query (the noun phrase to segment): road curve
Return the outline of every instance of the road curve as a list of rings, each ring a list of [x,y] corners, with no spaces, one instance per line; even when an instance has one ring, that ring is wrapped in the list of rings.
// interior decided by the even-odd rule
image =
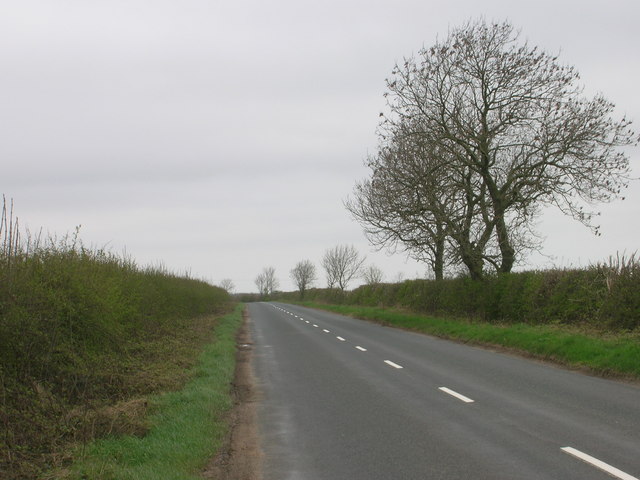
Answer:
[[[640,388],[549,366],[541,363],[324,312],[280,303],[256,303],[248,305],[254,345],[253,364],[262,398],[258,411],[264,460],[264,480],[451,479],[515,479],[638,480],[640,476]]]

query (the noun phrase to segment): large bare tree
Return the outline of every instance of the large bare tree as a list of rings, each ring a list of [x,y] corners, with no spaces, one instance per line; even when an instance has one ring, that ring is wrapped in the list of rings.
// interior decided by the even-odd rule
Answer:
[[[339,245],[327,250],[324,255],[322,261],[322,265],[326,273],[328,288],[338,288],[343,291],[345,290],[352,279],[358,276],[366,257],[360,255],[354,246],[342,245]]]
[[[291,277],[300,293],[300,298],[303,299],[306,291],[316,280],[316,269],[314,264],[308,260],[304,260],[297,263],[290,273]]]
[[[544,206],[553,205],[598,233],[598,226],[594,224],[595,204],[618,198],[629,180],[629,157],[620,147],[638,144],[638,137],[631,129],[629,119],[613,119],[614,105],[601,96],[587,99],[578,83],[578,74],[574,68],[559,63],[556,57],[520,41],[518,32],[508,23],[488,23],[481,19],[455,29],[442,41],[397,65],[387,81],[389,113],[385,115],[379,131],[381,146],[378,159],[388,151],[397,152],[399,143],[408,143],[416,162],[436,165],[439,179],[427,177],[427,186],[435,200],[421,197],[418,206],[408,201],[406,211],[417,212],[422,208],[426,225],[432,227],[442,204],[446,206],[442,223],[446,228],[446,237],[454,247],[452,259],[464,263],[473,277],[481,278],[485,263],[502,272],[510,272],[520,253],[531,245],[533,220]],[[356,188],[356,217],[363,223],[370,223],[363,210],[374,191],[377,170],[386,162],[374,163],[372,180]],[[425,227],[423,236],[433,243],[436,237]],[[393,232],[391,241],[404,242],[403,236]],[[383,188],[392,192],[397,186]],[[373,226],[375,234],[382,229]]]

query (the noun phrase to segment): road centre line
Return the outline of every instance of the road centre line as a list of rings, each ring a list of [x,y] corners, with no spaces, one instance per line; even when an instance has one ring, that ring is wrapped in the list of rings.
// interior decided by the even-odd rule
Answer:
[[[446,387],[439,387],[439,391],[440,390],[462,401],[466,403],[474,403],[474,400],[471,399],[452,390]]]
[[[335,337],[339,340],[345,342],[343,341],[347,341],[345,339],[339,336]]]
[[[323,332],[326,333],[330,333],[330,331],[326,329],[323,329]]]
[[[305,322],[308,324],[311,322],[307,320]]]
[[[360,346],[356,346],[355,348],[363,352],[365,352],[368,350]]]
[[[318,325],[317,324],[313,324],[313,327],[318,328]]]
[[[384,364],[385,363],[397,369],[401,369],[404,367],[400,365],[393,362],[389,360],[384,360]]]
[[[600,469],[613,476],[622,480],[639,480],[638,478],[628,474],[614,467],[591,456],[571,447],[563,447],[561,450],[595,467]]]

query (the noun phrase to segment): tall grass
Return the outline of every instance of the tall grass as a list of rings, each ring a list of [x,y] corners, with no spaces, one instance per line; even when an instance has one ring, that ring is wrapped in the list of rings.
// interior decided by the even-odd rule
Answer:
[[[228,310],[231,301],[226,291],[197,280],[176,276],[157,268],[140,268],[131,259],[100,249],[86,249],[78,237],[78,232],[58,238],[20,233],[18,220],[13,214],[13,206],[4,200],[0,225],[0,478],[32,478],[54,460],[52,454],[64,443],[74,439],[77,432],[87,430],[82,424],[85,412],[101,404],[129,398],[136,385],[131,379],[133,370],[144,367],[145,359],[150,360],[158,349],[159,343],[168,341],[193,325],[192,319]]]
[[[604,278],[607,291],[602,307],[602,317],[614,319],[617,326],[626,329],[640,329],[640,260],[635,253],[628,256],[618,254],[614,257],[610,257],[607,262],[598,263],[595,267]]]

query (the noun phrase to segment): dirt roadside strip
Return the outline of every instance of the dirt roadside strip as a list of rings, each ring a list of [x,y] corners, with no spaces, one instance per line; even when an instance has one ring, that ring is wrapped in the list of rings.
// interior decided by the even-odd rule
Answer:
[[[237,345],[235,377],[232,387],[232,394],[234,398],[234,406],[228,415],[229,431],[224,445],[203,472],[202,477],[208,480],[261,480],[262,453],[259,438],[256,409],[258,398],[255,380],[251,364],[251,360],[253,344],[249,328],[249,317],[246,307],[243,313],[243,324],[237,335]]]

